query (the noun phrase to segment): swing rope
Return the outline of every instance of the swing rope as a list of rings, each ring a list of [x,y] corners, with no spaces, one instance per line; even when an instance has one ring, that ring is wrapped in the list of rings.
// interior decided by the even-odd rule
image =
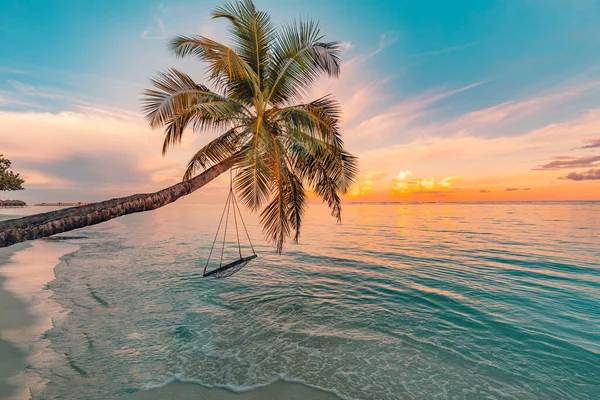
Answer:
[[[203,276],[214,275],[218,277],[225,277],[230,276],[242,268],[252,259],[257,257],[255,250],[252,243],[246,226],[241,214],[241,211],[237,202],[233,189],[233,173],[230,169],[230,189],[219,223],[217,231],[204,268]],[[223,266],[223,260],[229,217],[232,209],[233,211],[233,222],[235,226],[237,243],[238,247],[239,259]],[[225,224],[223,232],[223,239],[219,267],[211,271],[207,272],[211,257],[223,222],[225,218]],[[236,214],[239,214],[239,219],[242,224],[252,251],[252,255],[248,257],[244,258],[242,254],[241,244],[238,225],[238,219]]]

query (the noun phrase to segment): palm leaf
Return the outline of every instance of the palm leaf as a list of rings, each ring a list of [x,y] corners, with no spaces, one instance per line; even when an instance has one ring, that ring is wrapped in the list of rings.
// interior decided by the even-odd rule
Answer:
[[[261,140],[260,133],[253,132],[253,137],[240,151],[240,161],[235,165],[239,169],[236,178],[235,185],[236,189],[245,205],[252,210],[257,211],[264,202],[268,200],[271,189],[271,182],[273,181],[272,154],[265,147],[265,141]]]
[[[319,77],[324,74],[334,77],[338,77],[340,70],[340,46],[338,42],[322,42],[323,36],[320,32],[318,24],[312,20],[303,20],[283,27],[281,31],[276,35],[273,46],[272,63],[273,64],[267,85],[267,91],[266,102],[277,105],[283,104],[292,100],[297,100],[307,93],[308,88]]]
[[[192,178],[198,173],[229,158],[239,151],[242,146],[247,135],[248,131],[244,130],[244,126],[236,126],[213,140],[196,152],[189,162],[185,173],[183,177],[184,181]]]
[[[261,213],[260,220],[267,238],[274,244],[278,253],[282,252],[284,242],[291,234],[292,228],[294,231],[294,241],[298,240],[300,234],[301,222],[305,211],[306,203],[306,195],[301,180],[288,169],[287,156],[283,145],[276,136],[271,136],[273,156],[274,180],[272,184],[272,200]]]
[[[209,79],[219,87],[224,89],[231,95],[246,104],[250,104],[253,97],[259,92],[258,77],[250,65],[243,59],[231,48],[210,39],[200,36],[190,37],[178,36],[173,38],[170,44],[170,48],[173,53],[179,57],[193,57],[200,61],[208,64]]]
[[[180,142],[185,129],[191,122],[195,130],[216,129],[222,129],[233,121],[247,118],[249,112],[234,100],[218,94],[203,85],[196,84],[191,77],[175,69],[171,69],[161,73],[155,78],[150,81],[155,88],[144,91],[143,110],[149,123],[153,127],[165,126],[165,139],[163,145],[163,155],[167,150],[169,146]]]
[[[244,1],[226,2],[213,11],[213,18],[226,18],[230,23],[229,32],[234,44],[234,48],[237,54],[251,66],[255,73],[258,79],[258,85],[261,90],[269,67],[269,53],[275,30],[269,14],[265,12],[258,11],[251,0],[245,0]]]
[[[276,109],[274,117],[286,125],[288,129],[299,130],[308,133],[313,137],[317,137],[324,142],[332,145],[338,148],[343,148],[343,143],[339,130],[339,122],[341,115],[341,106],[329,95],[312,102],[305,104],[290,106],[280,109]]]
[[[288,151],[290,158],[293,171],[312,189],[315,194],[324,200],[332,211],[332,216],[341,221],[341,200],[339,194],[347,191],[351,185],[356,174],[356,166],[355,159],[348,154],[337,155],[331,152],[325,151],[320,154],[315,153],[303,143],[294,140],[288,143]],[[343,165],[337,160],[344,160]]]

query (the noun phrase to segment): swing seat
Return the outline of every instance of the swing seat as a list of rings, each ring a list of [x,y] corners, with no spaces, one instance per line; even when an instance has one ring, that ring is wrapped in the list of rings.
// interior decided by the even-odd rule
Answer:
[[[242,217],[241,212],[233,191],[233,174],[230,170],[230,189],[214,240],[209,253],[203,273],[203,277],[213,276],[219,278],[223,278],[231,276],[243,268],[253,259],[257,257],[245,224]],[[235,227],[239,259],[224,265],[222,264],[227,236],[227,232],[230,214],[233,211],[233,223]],[[218,268],[207,271],[215,245],[220,234],[222,222],[225,216],[225,226],[223,232],[220,261]],[[252,251],[252,255],[244,257],[242,254],[242,246],[240,240],[238,225],[238,217],[243,227],[249,244]]]
[[[254,254],[249,256],[241,258],[237,260],[213,270],[204,273],[202,277],[214,276],[220,278],[228,277],[234,274],[246,266],[248,262],[257,257],[258,255]]]

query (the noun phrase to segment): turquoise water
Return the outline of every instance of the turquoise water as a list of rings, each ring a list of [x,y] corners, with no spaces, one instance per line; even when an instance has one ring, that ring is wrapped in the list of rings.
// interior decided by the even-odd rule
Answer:
[[[129,216],[77,232],[90,238],[75,242],[81,249],[64,257],[50,286],[54,300],[70,313],[44,335],[57,357],[31,367],[49,383],[32,396],[36,399],[108,399],[176,379],[240,389],[283,378],[330,390],[347,399],[600,399],[600,203],[533,203],[519,204],[347,205],[343,224],[336,225],[322,205],[311,206],[299,245],[288,245],[280,257],[262,239],[255,217],[247,217],[259,258],[231,279],[202,279],[202,270],[220,214],[220,206],[175,205],[153,212]]]

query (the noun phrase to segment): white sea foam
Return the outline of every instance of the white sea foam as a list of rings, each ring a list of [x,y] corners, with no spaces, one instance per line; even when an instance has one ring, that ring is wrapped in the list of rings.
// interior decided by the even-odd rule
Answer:
[[[210,389],[223,389],[233,393],[246,393],[270,386],[278,382],[299,384],[306,387],[328,393],[342,400],[357,400],[350,397],[345,396],[335,389],[324,388],[317,385],[313,385],[300,379],[288,378],[282,374],[275,378],[264,383],[257,384],[246,386],[240,386],[225,384],[207,384],[197,379],[192,378],[188,378],[180,374],[176,374],[171,378],[159,384],[150,384],[143,388],[143,390],[148,391],[165,387],[175,382],[194,384]]]

